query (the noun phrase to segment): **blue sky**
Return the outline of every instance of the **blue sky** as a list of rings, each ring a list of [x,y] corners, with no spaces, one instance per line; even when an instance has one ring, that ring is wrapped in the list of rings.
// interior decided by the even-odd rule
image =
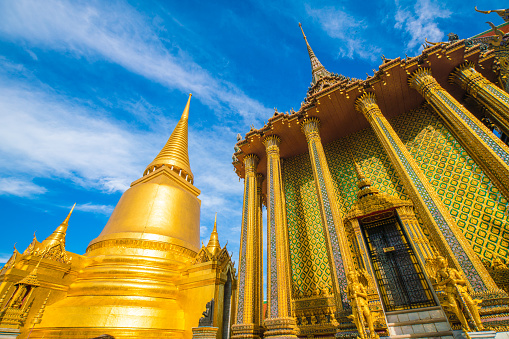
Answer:
[[[489,28],[485,22],[503,23],[499,16],[475,13],[474,6],[487,10],[502,7],[501,1],[435,1],[429,0],[325,1],[143,1],[59,1],[0,0],[0,209],[1,213],[0,262],[5,262],[12,252],[13,243],[22,252],[29,243],[35,230],[41,242],[62,222],[73,203],[77,203],[68,231],[67,250],[83,254],[89,242],[99,234],[123,191],[140,176],[165,143],[182,112],[189,92],[193,93],[190,114],[190,160],[196,186],[201,190],[202,209],[201,216],[202,239],[206,242],[213,225],[214,213],[218,211],[218,228],[221,244],[227,243],[237,262],[238,255],[243,185],[234,174],[231,159],[236,134],[248,132],[250,123],[260,128],[276,107],[281,111],[299,108],[311,80],[309,59],[298,25],[300,21],[316,55],[329,71],[363,79],[380,65],[382,53],[389,58],[418,55],[425,37],[430,41],[445,41],[447,33],[454,32],[464,39]]]

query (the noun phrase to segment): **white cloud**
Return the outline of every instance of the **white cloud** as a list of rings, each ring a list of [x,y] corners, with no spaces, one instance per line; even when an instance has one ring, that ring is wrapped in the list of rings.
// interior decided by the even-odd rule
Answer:
[[[159,38],[148,20],[126,4],[107,5],[102,2],[95,3],[95,7],[87,3],[78,4],[74,2],[51,0],[43,1],[20,0],[0,2],[0,32],[14,40],[20,39],[35,46],[48,47],[58,50],[70,51],[78,56],[93,58],[100,57],[120,65],[130,71],[159,83],[169,88],[194,93],[198,99],[213,109],[219,114],[230,112],[241,115],[247,121],[252,122],[268,115],[270,110],[257,101],[249,97],[233,84],[225,80],[215,78],[205,69],[196,63],[177,46],[173,45],[168,48]]]
[[[102,117],[97,112],[64,97],[41,91],[33,87],[26,87],[15,82],[0,82],[0,154],[3,160],[0,164],[0,173],[16,174],[18,177],[23,174],[47,178],[56,177],[69,179],[82,186],[92,187],[107,191],[121,191],[127,188],[133,178],[137,178],[143,169],[138,157],[133,157],[132,154],[143,154],[142,149],[146,147],[141,141],[141,137]],[[36,194],[44,191],[28,184],[29,191]],[[4,186],[9,182],[4,180]]]
[[[362,19],[354,17],[345,12],[333,7],[313,8],[306,6],[306,11],[311,17],[319,22],[323,30],[331,37],[340,40],[341,45],[339,49],[341,57],[346,57],[352,59],[357,56],[361,58],[373,61],[381,55],[381,49],[371,42],[369,43],[361,36],[365,28],[365,23]]]
[[[114,206],[108,205],[92,204],[94,203],[88,202],[90,203],[81,204],[77,204],[75,208],[77,210],[87,212],[97,213],[102,214],[109,215],[113,212]]]
[[[442,8],[438,2],[433,2],[433,0],[418,0],[411,9],[409,5],[405,7],[397,0],[396,1],[396,5],[398,8],[395,15],[395,28],[398,29],[403,30],[409,35],[410,39],[407,44],[408,50],[412,50],[424,43],[426,38],[430,41],[435,42],[442,41],[444,37],[444,33],[438,26],[437,19],[441,19],[450,18],[451,12]]]
[[[10,178],[0,178],[0,195],[12,195],[20,197],[29,197],[42,194],[46,192],[45,188],[37,185],[30,181],[28,181],[18,178],[8,177]]]

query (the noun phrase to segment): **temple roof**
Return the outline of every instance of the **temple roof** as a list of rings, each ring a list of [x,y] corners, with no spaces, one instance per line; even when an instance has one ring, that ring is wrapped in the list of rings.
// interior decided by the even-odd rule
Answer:
[[[318,59],[314,53],[311,47],[303,30],[301,23],[299,23],[307,48],[311,64],[312,72],[312,80],[311,85],[307,93],[307,97],[305,101],[311,96],[325,88],[330,86],[336,83],[344,81],[355,81],[359,79],[353,79],[342,75],[329,72],[325,68]]]
[[[430,68],[433,75],[443,88],[456,97],[464,96],[465,91],[448,81],[449,74],[459,65],[466,61],[474,62],[478,71],[491,81],[496,82],[496,76],[492,69],[494,61],[494,52],[481,50],[480,45],[466,46],[467,40],[459,40],[451,43],[439,43],[425,48],[420,55],[411,58],[386,60],[381,64],[375,74],[363,80],[347,80],[339,81],[312,94],[306,100],[297,112],[275,112],[261,129],[253,129],[246,133],[244,139],[237,142],[238,151],[234,153],[235,159],[233,164],[239,177],[244,178],[243,158],[248,154],[256,154],[260,159],[256,172],[266,175],[267,165],[265,148],[262,141],[265,136],[275,134],[281,137],[280,154],[283,159],[308,152],[306,139],[300,128],[300,124],[305,117],[318,117],[321,122],[320,136],[324,145],[330,142],[369,127],[369,123],[363,115],[355,110],[355,100],[364,93],[371,92],[377,96],[378,104],[387,120],[419,107],[426,101],[416,90],[410,88],[407,83],[410,74],[421,67]]]

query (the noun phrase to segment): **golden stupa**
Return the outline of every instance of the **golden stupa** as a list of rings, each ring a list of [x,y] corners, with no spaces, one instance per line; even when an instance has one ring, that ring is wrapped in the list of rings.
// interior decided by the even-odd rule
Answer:
[[[200,191],[194,186],[188,153],[188,119],[191,94],[178,124],[163,149],[149,165],[140,179],[136,180],[122,196],[101,234],[89,244],[85,255],[81,256],[65,252],[65,235],[70,215],[50,237],[41,243],[35,239],[23,255],[16,252],[0,274],[3,294],[25,295],[19,298],[24,309],[19,311],[18,322],[10,325],[0,321],[0,328],[11,328],[20,331],[20,338],[91,338],[106,334],[119,338],[191,338],[191,328],[198,326],[198,321],[210,300],[215,299],[212,326],[220,328],[218,338],[223,338],[223,328],[229,328],[230,303],[235,276],[234,268],[226,248],[220,248],[215,224],[208,248],[200,245]],[[31,272],[34,265],[39,265],[37,273],[38,285],[21,290],[16,283],[26,272]],[[1,301],[2,310],[8,311],[10,306]],[[30,296],[25,290],[33,291]],[[59,271],[64,274],[55,275]]]

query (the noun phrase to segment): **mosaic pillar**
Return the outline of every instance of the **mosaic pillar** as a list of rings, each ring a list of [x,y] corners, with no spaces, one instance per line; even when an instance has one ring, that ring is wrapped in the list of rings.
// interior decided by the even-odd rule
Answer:
[[[375,282],[375,278],[368,256],[368,250],[367,250],[358,219],[354,218],[349,220],[348,221],[353,229],[361,257],[361,260],[364,267],[363,267],[372,278]]]
[[[405,229],[409,238],[410,238],[416,253],[419,257],[422,264],[426,264],[426,260],[433,258],[434,255],[431,247],[421,228],[421,227],[414,213],[412,206],[401,206],[396,208],[396,211]]]
[[[509,136],[509,94],[488,80],[481,74],[475,70],[474,62],[468,61],[455,69],[451,74],[449,79],[465,90],[475,99],[488,109],[495,120],[498,126],[502,129],[505,134]]]
[[[268,301],[267,318],[263,323],[267,330],[263,337],[280,338],[296,338],[295,331],[296,323],[295,319],[291,317],[291,282],[288,234],[286,219],[286,210],[282,183],[280,157],[279,151],[280,137],[272,135],[265,138],[263,142],[266,148],[267,156],[267,244],[267,297]]]
[[[454,136],[460,142],[463,147],[489,177],[493,183],[506,198],[509,199],[509,148],[497,137],[490,131],[462,105],[440,86],[431,74],[431,70],[427,69],[419,69],[412,74],[409,80],[410,87],[418,90],[421,94],[440,116]]]
[[[238,279],[236,324],[232,326],[232,338],[253,339],[260,339],[260,317],[255,315],[259,310],[259,300],[256,300],[258,287],[257,284],[260,280],[259,275],[263,274],[259,266],[258,249],[257,242],[262,241],[256,237],[260,234],[258,231],[259,220],[257,208],[257,177],[256,170],[259,159],[255,154],[249,154],[244,157],[245,176],[241,239],[240,252],[240,261]]]
[[[256,204],[255,208],[256,214],[256,235],[255,239],[256,249],[256,254],[255,258],[257,261],[256,265],[259,269],[256,275],[255,292],[254,324],[262,324],[263,320],[263,300],[264,296],[263,291],[263,224],[263,200],[262,191],[263,175],[259,173],[256,176]]]
[[[433,233],[436,244],[440,247],[442,254],[446,256],[452,266],[463,272],[471,289],[479,293],[498,288],[497,287],[478,257],[473,251],[470,245],[464,237],[456,223],[404,145],[383,115],[376,102],[376,96],[372,93],[366,93],[356,100],[356,109],[365,115],[391,161],[420,214]]]
[[[324,234],[326,241],[327,254],[329,259],[332,282],[337,311],[345,310],[350,308],[346,294],[347,284],[346,271],[354,266],[351,265],[350,250],[347,243],[345,227],[342,220],[342,217],[334,190],[333,183],[319,134],[319,127],[320,123],[318,118],[307,118],[302,122],[301,127],[307,139],[309,153],[313,170],[314,179],[318,197]]]

